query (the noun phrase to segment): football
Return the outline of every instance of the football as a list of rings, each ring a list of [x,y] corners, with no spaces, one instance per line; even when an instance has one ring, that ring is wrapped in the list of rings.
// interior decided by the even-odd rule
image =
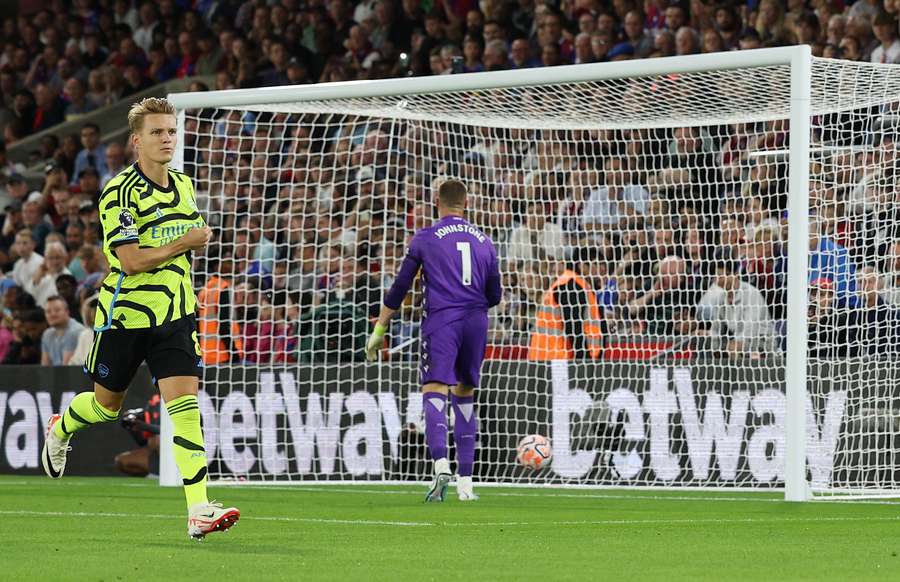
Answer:
[[[552,458],[552,451],[549,439],[541,435],[530,435],[521,439],[517,447],[517,454],[516,459],[519,465],[529,470],[538,471],[550,465]]]

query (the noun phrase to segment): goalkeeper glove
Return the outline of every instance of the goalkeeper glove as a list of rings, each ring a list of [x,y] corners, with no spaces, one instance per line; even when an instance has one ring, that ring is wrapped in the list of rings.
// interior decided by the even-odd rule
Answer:
[[[387,330],[387,326],[379,323],[376,323],[373,331],[366,345],[366,357],[369,362],[374,362],[378,358],[378,353],[383,347],[385,339],[385,334]]]

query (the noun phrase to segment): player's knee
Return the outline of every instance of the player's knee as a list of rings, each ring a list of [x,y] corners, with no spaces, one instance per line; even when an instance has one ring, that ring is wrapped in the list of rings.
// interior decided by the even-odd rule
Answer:
[[[116,412],[120,410],[125,396],[125,392],[114,392],[103,387],[98,384],[95,384],[94,393],[94,397],[98,404],[105,408],[107,410]]]
[[[431,382],[423,385],[422,390],[423,393],[429,393],[431,392],[446,395],[448,394],[449,388],[447,385],[435,382]]]
[[[452,387],[451,390],[453,394],[458,397],[469,397],[474,395],[475,388],[473,386],[465,384],[459,384],[459,385]]]

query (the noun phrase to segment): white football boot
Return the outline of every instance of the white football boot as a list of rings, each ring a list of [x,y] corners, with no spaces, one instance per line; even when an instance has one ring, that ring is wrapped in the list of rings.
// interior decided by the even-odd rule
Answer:
[[[61,421],[61,415],[52,415],[48,422],[46,435],[41,456],[41,463],[46,474],[51,478],[58,479],[62,477],[64,473],[67,457],[67,453],[72,449],[69,445],[70,438],[63,439],[57,436],[53,429],[56,423]]]
[[[443,502],[446,498],[448,487],[452,477],[449,468],[449,462],[446,458],[435,460],[434,467],[435,472],[433,482],[426,495],[425,502]]]
[[[191,538],[201,541],[207,534],[220,531],[224,532],[236,524],[240,516],[239,510],[234,507],[224,508],[222,503],[213,502],[197,504],[191,507],[188,518],[188,533]]]
[[[479,497],[473,490],[473,484],[471,476],[459,476],[457,482],[457,487],[458,499],[461,501],[477,501]]]

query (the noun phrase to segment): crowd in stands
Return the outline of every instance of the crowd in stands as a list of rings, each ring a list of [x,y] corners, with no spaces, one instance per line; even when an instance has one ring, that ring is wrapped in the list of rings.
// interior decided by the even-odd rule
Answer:
[[[186,165],[217,234],[197,269],[229,278],[228,320],[237,322],[230,361],[292,361],[319,336],[362,337],[412,233],[432,218],[431,190],[438,175],[456,175],[468,181],[474,195],[470,217],[499,243],[508,289],[491,334],[494,344],[527,345],[536,307],[561,267],[572,262],[592,283],[604,311],[604,333],[609,337],[702,337],[719,351],[739,357],[765,357],[784,348],[786,160],[751,153],[786,147],[786,127],[781,123],[613,132],[454,131],[452,127],[370,123],[349,117],[326,132],[321,116],[201,112],[189,119]],[[3,21],[0,45],[0,201],[4,213],[0,241],[4,323],[0,327],[0,363],[78,363],[89,343],[97,289],[107,268],[100,247],[97,198],[105,182],[135,158],[127,141],[103,143],[96,124],[80,123],[77,133],[44,134],[27,161],[45,171],[43,186],[31,190],[24,179],[25,165],[9,161],[6,148],[35,133],[78,118],[168,79],[207,75],[216,89],[502,70],[725,51],[804,43],[817,55],[856,61],[900,63],[896,0],[765,0],[742,2],[635,0],[513,1],[349,0],[53,0]],[[900,287],[900,256],[891,194],[894,134],[882,130],[865,151],[839,154],[812,170],[811,349],[844,356],[892,347]],[[415,336],[414,327],[400,322],[394,332],[394,343]],[[348,358],[361,356],[361,346],[346,339]],[[339,323],[362,312],[348,333]],[[338,327],[310,328],[324,317]]]

